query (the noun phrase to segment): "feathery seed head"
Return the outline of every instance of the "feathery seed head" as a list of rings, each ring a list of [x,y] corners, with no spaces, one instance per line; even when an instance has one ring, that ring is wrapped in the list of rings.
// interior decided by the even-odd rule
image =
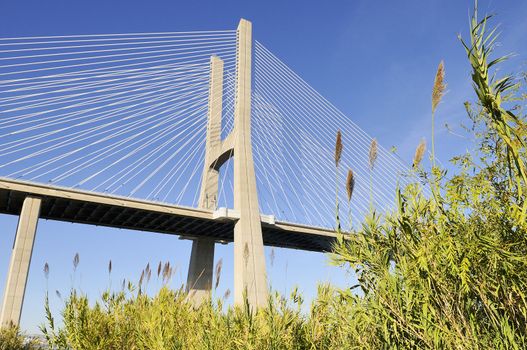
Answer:
[[[215,270],[216,270],[215,288],[216,290],[219,284],[221,275],[223,260],[221,257],[220,260],[217,262]]]
[[[139,287],[140,289],[143,282],[145,275],[145,270],[142,270],[142,271],[139,281]]]
[[[417,147],[414,155],[413,164],[413,168],[417,168],[420,164],[424,156],[426,149],[426,144],[424,138],[423,138]]]
[[[163,281],[168,281],[169,277],[170,270],[170,266],[169,262],[166,262],[163,267],[163,273],[162,271]]]
[[[338,167],[341,159],[342,151],[343,147],[342,142],[342,135],[340,130],[338,130],[336,139],[335,152],[335,163],[336,167]]]
[[[435,111],[443,96],[446,88],[446,85],[444,81],[445,71],[444,67],[444,63],[445,62],[441,61],[438,67],[435,78],[432,93],[432,112],[436,112]]]
[[[224,299],[228,299],[231,293],[230,289],[227,289],[225,292],[223,299],[224,297]]]
[[[75,271],[80,261],[79,253],[76,253],[75,257],[74,255],[73,263],[74,269]]]
[[[378,144],[376,138],[373,138],[370,145],[369,156],[369,165],[371,170],[373,170],[378,154]]]
[[[348,171],[346,183],[346,188],[348,200],[350,203],[352,196],[353,192],[355,183],[354,174],[352,170],[350,168]]]
[[[46,262],[44,266],[44,270],[43,268],[44,274],[46,279],[48,279],[49,275],[49,266],[47,262]]]

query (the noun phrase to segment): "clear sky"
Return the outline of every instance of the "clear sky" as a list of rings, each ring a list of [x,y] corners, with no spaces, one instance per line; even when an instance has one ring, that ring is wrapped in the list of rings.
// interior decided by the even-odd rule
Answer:
[[[444,163],[453,155],[470,147],[466,139],[448,132],[443,124],[448,123],[453,131],[461,134],[459,123],[466,121],[463,102],[474,97],[470,84],[469,68],[464,51],[457,37],[458,33],[466,34],[472,0],[337,1],[139,1],[135,0],[45,1],[36,0],[18,1],[0,0],[0,37],[110,33],[152,32],[235,29],[240,16],[253,21],[254,36],[322,94],[386,147],[396,146],[401,157],[410,163],[415,147],[422,137],[430,138],[430,95],[435,71],[440,60],[445,61],[448,92],[438,110],[436,151]],[[177,288],[185,280],[191,243],[172,236],[46,221],[41,220],[39,224],[22,318],[22,327],[33,333],[43,318],[42,303],[46,285],[42,269],[46,261],[50,266],[49,288],[53,307],[56,311],[62,302],[55,295],[55,289],[66,295],[72,284],[92,296],[96,296],[110,284],[117,286],[123,278],[137,278],[145,265],[169,260],[179,268],[172,285]],[[331,281],[341,286],[351,284],[351,278],[342,270],[328,266],[327,255],[277,249],[272,267],[269,258],[272,250],[266,249],[270,284],[278,291],[287,292],[297,284],[309,300],[315,293],[317,282]],[[495,23],[501,23],[502,35],[498,54],[513,52],[517,55],[504,66],[504,72],[525,70],[527,57],[527,2],[519,0],[480,0],[480,11],[498,15]],[[0,216],[0,281],[5,281],[17,217]],[[224,266],[218,296],[232,286],[232,245],[217,245],[216,260],[223,258]],[[73,276],[72,259],[77,251],[81,255],[78,272]],[[111,258],[113,263],[112,277],[108,279],[107,264]]]

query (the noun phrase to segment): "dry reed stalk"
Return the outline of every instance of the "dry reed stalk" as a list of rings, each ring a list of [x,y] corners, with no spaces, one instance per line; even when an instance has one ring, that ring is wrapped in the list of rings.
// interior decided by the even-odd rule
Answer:
[[[342,154],[343,147],[342,140],[342,134],[340,130],[338,130],[336,138],[335,151],[335,163],[336,167],[335,178],[335,186],[336,204],[335,202],[336,214],[337,228],[340,232],[340,221],[339,198],[338,190],[339,176],[339,166]]]
[[[348,171],[346,183],[346,188],[348,200],[349,203],[351,200],[355,184],[354,174],[352,170],[350,168]]]
[[[413,164],[413,168],[417,168],[420,164],[424,156],[426,150],[426,146],[425,141],[423,138],[417,147],[414,155]]]
[[[432,135],[431,143],[432,145],[432,164],[435,168],[435,113],[436,109],[442,98],[445,92],[446,86],[444,80],[445,74],[444,63],[445,62],[441,61],[438,67],[434,81],[432,92],[432,129],[431,127]]]
[[[217,262],[215,270],[216,274],[215,284],[215,288],[216,290],[219,284],[221,275],[223,260],[221,257],[220,260]]]
[[[342,142],[342,135],[340,130],[338,130],[336,139],[335,152],[335,164],[337,168],[339,166],[342,154],[343,145]]]
[[[378,144],[376,138],[373,138],[370,145],[369,156],[369,165],[371,170],[373,170],[375,163],[377,159],[378,153]]]

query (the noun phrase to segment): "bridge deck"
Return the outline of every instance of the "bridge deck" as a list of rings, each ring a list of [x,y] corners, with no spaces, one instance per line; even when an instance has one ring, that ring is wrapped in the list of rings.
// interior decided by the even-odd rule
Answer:
[[[25,196],[30,195],[42,198],[42,204],[40,217],[46,219],[146,231],[178,235],[186,237],[210,237],[222,242],[232,242],[234,226],[236,215],[224,215],[220,217],[213,211],[133,199],[117,196],[15,180],[0,178],[0,213],[19,215]],[[264,245],[321,252],[329,251],[336,235],[332,230],[283,222],[268,222],[264,219],[262,223]]]

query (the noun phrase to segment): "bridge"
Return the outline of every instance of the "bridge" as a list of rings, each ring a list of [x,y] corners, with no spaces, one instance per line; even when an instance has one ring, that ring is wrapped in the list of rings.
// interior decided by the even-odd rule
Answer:
[[[404,185],[412,180],[407,168],[394,154],[386,150],[323,97],[260,42],[253,40],[251,22],[241,19],[237,30],[9,38],[0,38],[0,214],[20,215],[2,305],[0,324],[19,323],[38,220],[46,219],[170,234],[193,241],[187,281],[188,294],[196,304],[209,295],[212,285],[215,243],[234,244],[234,301],[241,304],[245,294],[250,304],[257,307],[266,304],[268,290],[265,266],[264,245],[320,252],[330,251],[335,237],[335,206],[338,199],[344,230],[349,230],[373,205],[380,211],[392,207],[394,189],[397,183]],[[345,146],[341,162],[336,166],[333,154],[337,130],[341,130]],[[352,196],[346,194],[344,175],[349,168],[353,170],[355,185]]]

